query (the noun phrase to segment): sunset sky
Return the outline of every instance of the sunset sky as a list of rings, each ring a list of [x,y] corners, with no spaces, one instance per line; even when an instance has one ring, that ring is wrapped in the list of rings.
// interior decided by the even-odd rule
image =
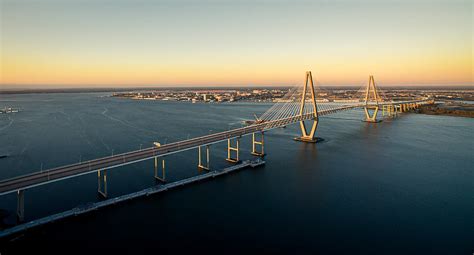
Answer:
[[[321,0],[305,1],[293,0],[277,1],[199,0],[139,1],[109,0],[0,0],[0,45],[0,86],[4,88],[28,87],[39,88],[66,87],[178,86],[290,85],[302,82],[306,70],[312,70],[315,78],[323,85],[358,85],[366,81],[372,73],[378,83],[389,85],[473,85],[473,12],[471,0],[372,0]]]

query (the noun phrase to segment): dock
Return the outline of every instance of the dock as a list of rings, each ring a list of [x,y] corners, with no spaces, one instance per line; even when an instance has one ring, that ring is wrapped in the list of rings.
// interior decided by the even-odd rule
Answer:
[[[265,164],[266,162],[261,159],[256,159],[254,160],[245,160],[238,164],[219,170],[212,170],[207,173],[176,181],[155,186],[136,192],[101,201],[97,202],[84,204],[69,210],[41,218],[37,220],[34,220],[0,231],[0,238],[8,236],[36,227],[73,216],[77,216],[83,214],[126,201],[145,196],[149,196],[175,188],[223,175],[249,167],[254,168]]]

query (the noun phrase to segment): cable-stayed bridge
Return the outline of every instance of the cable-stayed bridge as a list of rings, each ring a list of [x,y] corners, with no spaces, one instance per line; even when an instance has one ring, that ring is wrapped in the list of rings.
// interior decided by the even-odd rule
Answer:
[[[417,108],[421,105],[433,103],[433,100],[424,98],[407,101],[393,101],[380,95],[379,90],[376,85],[373,76],[370,76],[368,84],[361,91],[362,98],[345,103],[324,102],[317,100],[317,95],[314,86],[311,72],[307,72],[305,82],[302,86],[298,86],[292,89],[280,100],[248,126],[167,144],[155,143],[153,147],[138,150],[59,167],[0,181],[0,195],[17,192],[17,214],[19,222],[24,221],[24,202],[25,190],[38,186],[91,173],[97,173],[98,179],[98,192],[102,197],[107,197],[107,170],[147,160],[154,160],[154,178],[162,182],[166,182],[166,175],[165,156],[176,153],[197,148],[199,160],[198,167],[210,171],[209,157],[210,153],[209,145],[227,140],[227,161],[235,163],[240,162],[240,140],[243,136],[252,135],[252,154],[262,157],[264,156],[264,132],[299,122],[302,135],[294,139],[303,142],[317,142],[316,132],[320,116],[326,115],[357,108],[363,108],[365,112],[365,121],[374,123],[378,122],[378,113],[381,109],[384,115],[393,116],[408,110]],[[310,123],[310,128],[306,127]]]

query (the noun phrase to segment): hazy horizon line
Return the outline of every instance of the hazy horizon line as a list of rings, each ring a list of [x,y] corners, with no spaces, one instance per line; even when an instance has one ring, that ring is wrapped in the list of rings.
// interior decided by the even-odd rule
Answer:
[[[84,84],[60,84],[56,85],[46,84],[0,84],[0,91],[21,90],[29,89],[30,90],[40,90],[63,89],[141,89],[139,88],[148,89],[171,88],[213,88],[217,87],[221,88],[244,87],[248,88],[259,87],[291,87],[299,84],[300,83],[293,84],[287,83],[289,84],[191,84],[135,84],[137,85],[129,84],[125,85],[109,84],[98,84],[94,85]],[[377,86],[384,87],[474,87],[474,83],[392,83],[386,84],[377,82]],[[323,84],[316,81],[314,85],[328,87],[356,87],[365,84],[365,82],[361,83],[356,83],[348,84],[350,83],[336,84]]]
[[[172,89],[187,90],[204,90],[208,89],[233,90],[243,89],[241,86],[199,86],[185,87],[187,86],[180,87],[173,86],[169,87],[94,87],[84,88],[86,87],[78,88],[79,87],[73,88],[70,87],[66,88],[32,88],[0,89],[0,94],[12,94],[35,93],[59,93],[104,92],[118,92],[139,91],[168,90]],[[431,89],[462,90],[466,89],[470,90],[474,90],[474,85],[444,86],[433,86],[425,85],[423,86],[380,86],[386,89]],[[290,88],[295,86],[290,85],[286,86],[281,85],[277,86],[252,86],[244,87],[244,89],[262,89],[281,88]],[[318,87],[325,88],[331,87],[335,89],[357,89],[361,87],[357,85],[331,86],[318,85]]]

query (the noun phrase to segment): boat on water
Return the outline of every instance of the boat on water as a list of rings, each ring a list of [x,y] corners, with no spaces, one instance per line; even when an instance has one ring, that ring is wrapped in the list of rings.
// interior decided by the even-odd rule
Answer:
[[[19,112],[19,109],[10,107],[4,107],[4,109],[0,109],[0,113],[15,113]]]

